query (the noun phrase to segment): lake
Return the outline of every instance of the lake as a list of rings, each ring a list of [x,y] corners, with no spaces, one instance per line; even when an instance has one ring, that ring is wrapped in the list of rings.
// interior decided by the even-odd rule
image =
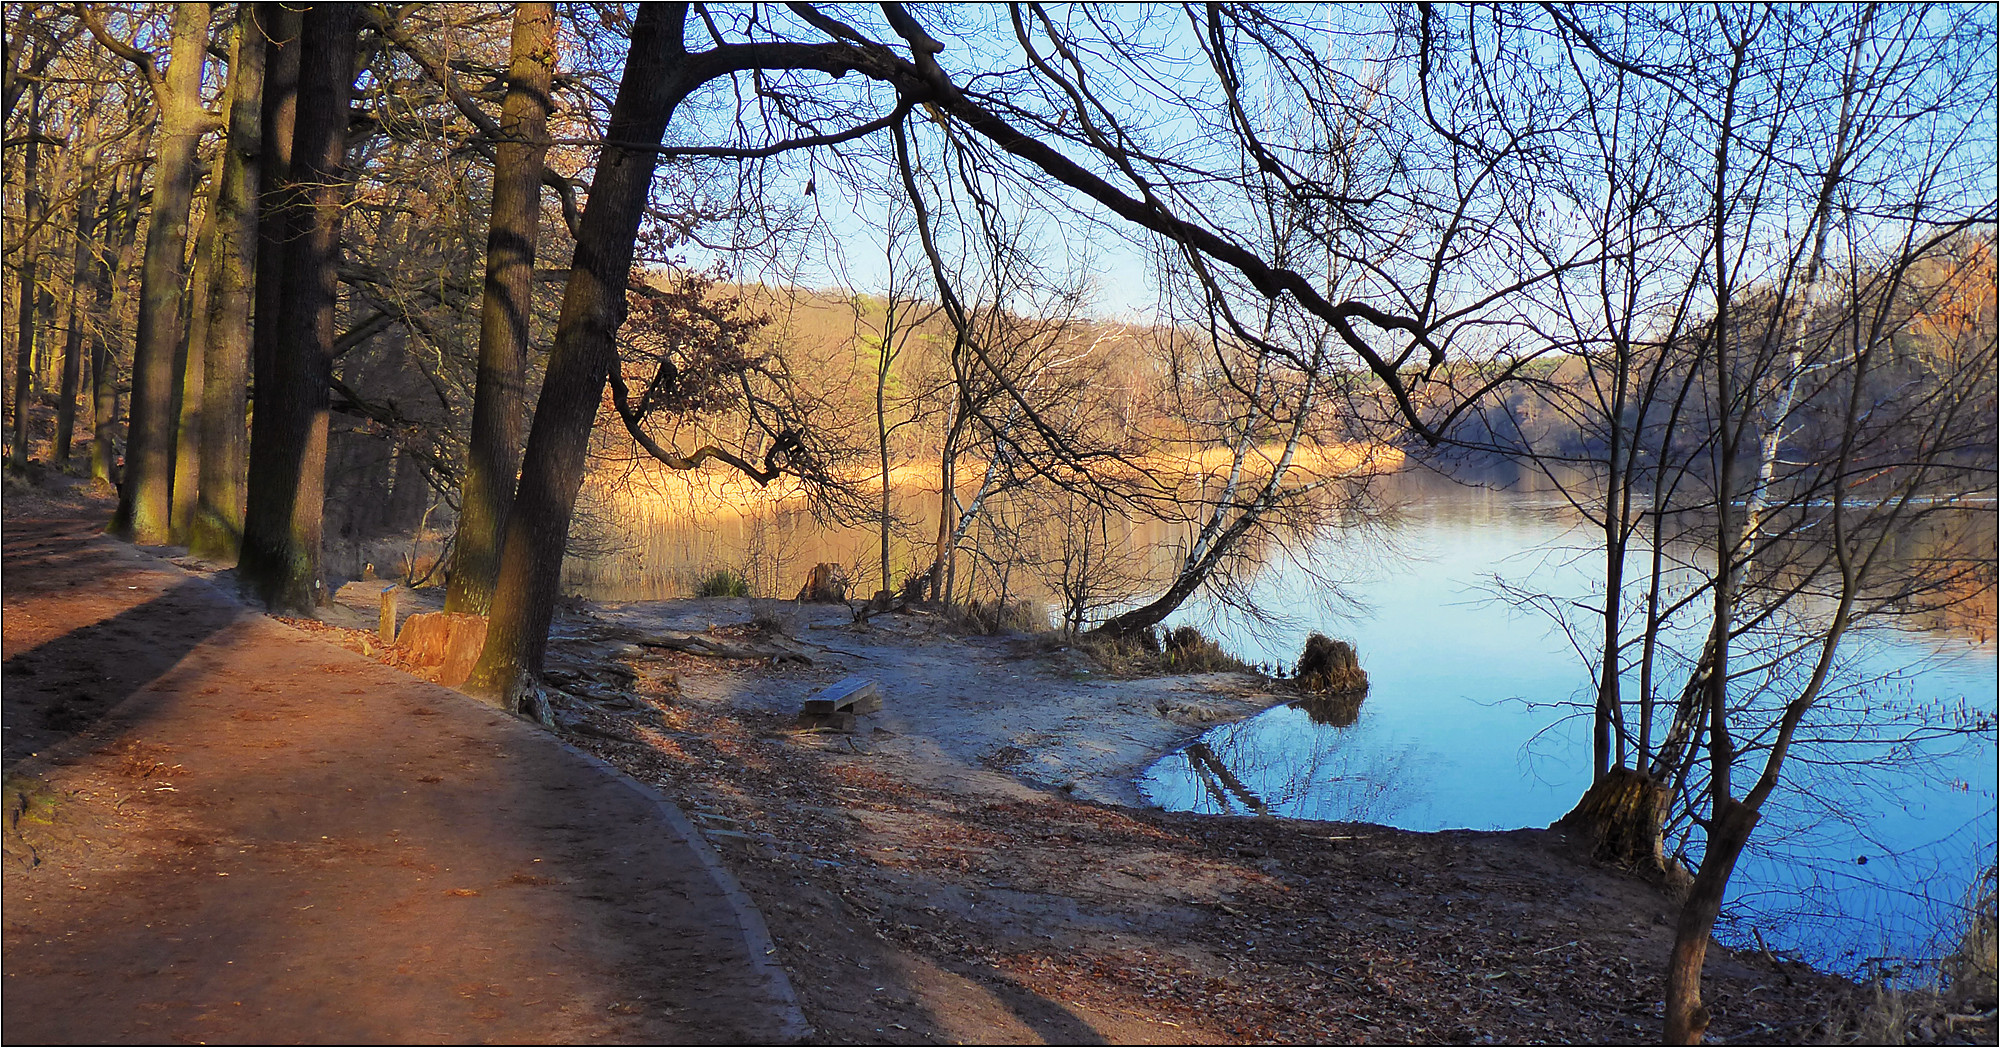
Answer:
[[[1590,782],[1589,720],[1574,703],[1589,703],[1594,690],[1584,662],[1549,618],[1493,599],[1490,576],[1587,601],[1602,561],[1580,553],[1591,537],[1571,531],[1569,512],[1549,497],[1432,484],[1419,491],[1393,536],[1407,559],[1371,569],[1344,586],[1364,610],[1337,613],[1296,570],[1268,569],[1254,587],[1259,604],[1283,610],[1287,621],[1263,624],[1208,606],[1185,607],[1171,622],[1195,624],[1248,661],[1283,665],[1295,660],[1306,632],[1314,630],[1354,642],[1372,686],[1357,712],[1280,708],[1206,733],[1196,746],[1168,755],[1144,772],[1140,789],[1154,804],[1179,811],[1251,813],[1256,806],[1287,817],[1371,822],[1419,831],[1547,826],[1567,812]],[[1796,751],[1736,873],[1719,936],[1734,945],[1764,944],[1826,968],[1856,974],[1920,967],[1943,951],[1938,929],[1955,924],[1975,875],[1994,861],[1996,828],[1995,655],[1990,620],[1925,632],[1874,630],[1849,645],[1848,686],[1828,697],[1826,715],[1808,723],[1813,744]],[[1879,722],[1887,710],[1896,738],[1843,739],[1842,714],[1861,711]],[[1925,724],[1975,728],[1928,739]],[[1342,574],[1323,560],[1320,573]]]

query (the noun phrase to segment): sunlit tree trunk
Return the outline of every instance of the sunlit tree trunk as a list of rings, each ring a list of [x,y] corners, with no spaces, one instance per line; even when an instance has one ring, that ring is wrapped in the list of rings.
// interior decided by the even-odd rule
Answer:
[[[117,198],[120,210],[114,210],[115,218],[107,218],[107,226],[115,220],[117,232],[115,249],[109,242],[92,272],[98,316],[91,334],[93,423],[90,475],[95,484],[113,488],[118,482],[117,457],[117,358],[105,331],[116,332],[124,298],[120,288],[128,282],[124,278],[134,260],[133,250],[137,240],[141,190],[136,174],[120,185]]]
[[[964,529],[971,521],[959,521],[962,514],[957,497],[956,468],[961,449],[960,445],[970,418],[971,404],[966,392],[963,344],[963,334],[953,340],[952,362],[954,384],[953,407],[939,450],[939,499],[938,522],[928,583],[931,599],[950,606],[955,596],[955,553]],[[989,468],[988,477],[993,476],[993,470]],[[986,493],[982,484],[981,497]]]
[[[874,399],[877,445],[881,481],[878,524],[880,585],[879,602],[882,607],[889,607],[893,600],[890,559],[892,512],[890,448],[890,427],[887,411],[887,388],[896,353],[895,340],[899,303],[892,283],[884,317],[883,330],[877,353]]]
[[[1733,525],[1737,454],[1744,424],[1735,414],[1735,387],[1730,350],[1732,276],[1729,197],[1730,152],[1739,84],[1753,33],[1730,40],[1733,51],[1715,151],[1710,237],[1715,295],[1714,332],[1708,347],[1715,417],[1722,421],[1714,446],[1715,523],[1713,552],[1716,559],[1707,687],[1702,698],[1706,705],[1712,805],[1707,849],[1696,875],[1696,886],[1683,906],[1669,963],[1665,1007],[1664,1039],[1671,1044],[1698,1044],[1707,1025],[1708,1013],[1701,1000],[1701,975],[1706,948],[1735,859],[1756,820],[1756,811],[1740,811],[1731,795],[1730,773],[1734,762],[1726,702],[1731,632],[1735,618],[1737,531]],[[1733,843],[1731,827],[1740,822],[1741,834]]]
[[[30,92],[27,140],[23,152],[23,228],[26,234],[20,248],[22,259],[18,270],[19,292],[17,323],[13,429],[9,464],[16,470],[24,468],[27,462],[28,422],[33,374],[33,358],[37,335],[36,310],[40,282],[38,246],[43,218],[44,200],[38,172],[41,124],[41,91],[38,83]]]
[[[195,508],[201,467],[199,442],[210,296],[214,265],[214,212],[208,208],[199,229],[185,304],[183,336],[175,364],[176,383],[173,476],[170,498],[170,532],[174,543],[186,543]]]
[[[576,495],[581,485],[590,434],[610,369],[616,365],[615,335],[624,318],[626,290],[637,232],[649,196],[656,160],[654,152],[676,107],[689,90],[682,71],[682,5],[645,5],[638,12],[628,57],[580,230],[561,313],[522,466],[520,481],[505,524],[500,568],[485,646],[467,687],[504,696],[525,673],[539,672],[559,586],[562,558]]]
[[[355,9],[347,5],[321,5],[305,13],[299,34],[296,114],[287,191],[296,196],[286,207],[296,208],[303,228],[286,246],[273,343],[267,360],[271,382],[259,374],[257,416],[263,422],[252,448],[244,538],[238,568],[239,584],[272,607],[310,615],[324,593],[319,564],[327,445],[331,351],[334,344],[340,238],[345,191],[343,172],[348,104],[354,77]]]
[[[488,237],[479,362],[468,457],[445,610],[484,615],[492,600],[502,528],[508,512],[521,453],[534,260],[540,220],[540,186],[547,147],[547,121],[555,58],[555,16],[553,3],[523,3],[517,7],[512,35],[508,93],[502,110],[501,141],[496,143],[493,200]]]
[[[1700,1044],[1709,1022],[1709,1011],[1701,1002],[1700,983],[1707,948],[1720,911],[1728,881],[1759,816],[1756,810],[1730,801],[1727,809],[1714,819],[1709,835],[1707,849],[1679,915],[1668,967],[1667,1010],[1664,1039],[1666,1044]]]
[[[67,469],[74,437],[77,402],[82,374],[83,330],[88,321],[85,302],[92,289],[99,215],[98,170],[101,146],[90,146],[84,153],[80,164],[70,288],[68,298],[69,314],[61,363],[60,399],[58,405],[53,462],[57,470]],[[93,116],[89,122],[95,131],[95,120]]]
[[[211,4],[188,3],[175,6],[169,67],[155,94],[162,114],[151,211],[147,233],[134,358],[126,469],[112,531],[141,544],[163,544],[170,539],[170,497],[175,429],[174,402],[175,360],[181,340],[179,326],[186,276],[185,251],[197,165],[197,146],[209,122],[200,97]]]
[[[262,135],[261,119],[267,28],[259,18],[267,4],[242,4],[238,9],[230,87],[230,106],[221,172],[212,208],[214,267],[209,296],[201,411],[199,488],[188,540],[193,555],[221,561],[235,560],[240,543],[244,511],[244,474],[246,467],[246,389],[251,351],[251,306],[258,254],[257,201],[261,185]]]
[[[1326,366],[1323,349],[1305,372],[1284,449],[1272,467],[1272,473],[1247,500],[1239,497],[1245,468],[1257,447],[1257,426],[1268,410],[1262,402],[1268,380],[1269,357],[1260,356],[1251,394],[1251,408],[1233,449],[1231,470],[1215,506],[1191,545],[1175,578],[1161,595],[1141,606],[1114,616],[1091,631],[1115,637],[1128,637],[1161,622],[1201,588],[1246,537],[1254,531],[1285,492],[1284,483],[1306,437],[1306,425],[1316,406],[1321,369]],[[1271,318],[1268,312],[1265,318],[1267,335]]]

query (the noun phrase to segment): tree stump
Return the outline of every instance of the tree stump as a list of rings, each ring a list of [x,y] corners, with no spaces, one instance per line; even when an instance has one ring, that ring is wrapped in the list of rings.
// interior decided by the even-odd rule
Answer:
[[[1611,769],[1590,788],[1574,808],[1553,826],[1582,836],[1590,842],[1595,859],[1648,873],[1664,875],[1667,871],[1661,829],[1666,806],[1669,801],[1668,790],[1642,771],[1621,766]]]
[[[485,643],[488,619],[478,615],[437,612],[411,615],[404,621],[396,642],[410,664],[419,667],[438,666],[436,681],[448,687],[457,687],[468,679]]]
[[[850,582],[840,566],[830,563],[819,563],[813,567],[805,583],[795,598],[796,602],[813,603],[845,603]]]

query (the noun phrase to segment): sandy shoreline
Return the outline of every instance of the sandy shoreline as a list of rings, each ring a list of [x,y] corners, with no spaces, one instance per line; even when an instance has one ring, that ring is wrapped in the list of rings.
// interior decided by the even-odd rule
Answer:
[[[1000,768],[1036,787],[1060,789],[1081,800],[1132,807],[1143,806],[1135,780],[1148,764],[1216,724],[1245,718],[1291,698],[1252,673],[1222,673],[1134,679],[1108,678],[1081,654],[1060,650],[1046,653],[1031,639],[955,635],[936,615],[883,615],[857,626],[843,607],[747,598],[709,598],[697,600],[595,605],[590,614],[604,621],[640,630],[698,631],[764,617],[783,621],[788,635],[817,651],[812,668],[785,671],[724,669],[680,675],[680,691],[690,699],[778,717],[794,716],[812,690],[851,674],[879,680],[885,708],[861,720],[859,737],[874,754],[911,763]]]

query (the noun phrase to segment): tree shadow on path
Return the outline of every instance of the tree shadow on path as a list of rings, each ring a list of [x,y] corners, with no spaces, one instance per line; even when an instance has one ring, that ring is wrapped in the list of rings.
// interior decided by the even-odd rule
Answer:
[[[7,521],[0,554],[4,559],[7,628],[4,664],[0,664],[0,764],[10,767],[23,758],[46,751],[88,727],[147,684],[169,671],[204,641],[250,612],[204,580],[179,573],[104,535],[95,520],[56,521]]]

